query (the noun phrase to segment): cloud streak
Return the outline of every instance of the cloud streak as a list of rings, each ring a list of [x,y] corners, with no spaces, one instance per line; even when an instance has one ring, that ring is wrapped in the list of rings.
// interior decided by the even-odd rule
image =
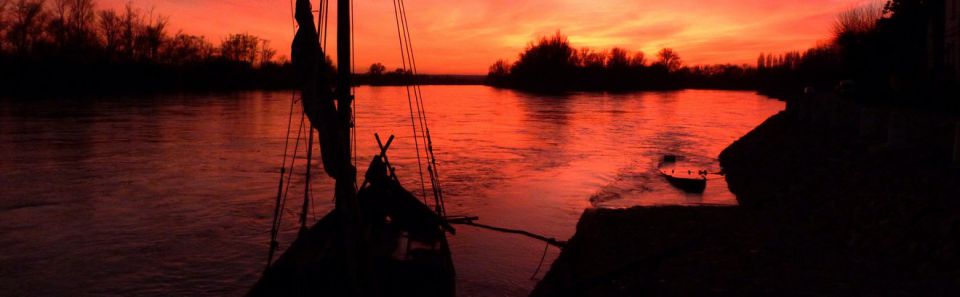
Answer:
[[[405,0],[420,72],[439,73],[485,73],[487,66],[497,59],[513,59],[531,40],[561,30],[578,47],[607,48],[618,46],[634,51],[643,51],[650,56],[663,47],[675,48],[688,64],[715,63],[753,63],[759,53],[806,49],[828,38],[835,14],[864,0],[699,0],[654,0],[646,1],[606,0],[584,1],[561,0],[555,1],[540,0],[520,1],[492,0],[487,1]],[[281,54],[289,55],[289,44],[292,36],[289,0],[230,0],[224,1],[142,0],[133,5],[146,9],[152,7],[156,13],[170,16],[171,28],[193,34],[201,34],[216,42],[230,33],[245,32],[268,38]],[[358,70],[374,62],[381,62],[392,67],[400,66],[400,54],[392,5],[387,1],[355,1],[355,27]],[[101,0],[101,7],[122,8],[126,0]],[[330,33],[335,32],[334,16],[331,16]]]

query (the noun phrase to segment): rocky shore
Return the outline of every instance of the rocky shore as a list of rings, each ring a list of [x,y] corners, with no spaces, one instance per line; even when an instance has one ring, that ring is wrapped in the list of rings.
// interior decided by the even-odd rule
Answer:
[[[830,95],[800,97],[789,101],[787,110],[774,116],[726,149],[720,157],[731,191],[738,195],[739,207],[640,207],[618,210],[594,209],[583,213],[577,232],[531,296],[735,296],[739,295],[812,296],[955,296],[960,290],[960,249],[960,172],[956,163],[960,138],[955,117],[924,111],[866,105]]]

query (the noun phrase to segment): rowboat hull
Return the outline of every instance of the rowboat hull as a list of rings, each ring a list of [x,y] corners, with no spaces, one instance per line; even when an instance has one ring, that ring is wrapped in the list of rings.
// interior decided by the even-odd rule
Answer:
[[[685,192],[692,193],[703,193],[706,187],[706,178],[701,175],[692,175],[688,177],[684,176],[680,176],[661,171],[661,175],[665,177],[668,182],[675,187]]]

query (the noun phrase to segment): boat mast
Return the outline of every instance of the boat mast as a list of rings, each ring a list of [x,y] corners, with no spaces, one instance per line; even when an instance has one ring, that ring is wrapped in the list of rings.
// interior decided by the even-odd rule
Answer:
[[[339,125],[339,142],[340,156],[341,174],[336,180],[336,208],[347,213],[352,216],[357,214],[356,187],[356,168],[352,165],[351,132],[354,122],[352,108],[353,95],[351,93],[351,25],[350,0],[337,0],[337,74],[334,94],[337,104],[338,117],[341,121]]]
[[[342,238],[344,256],[347,260],[344,267],[350,292],[355,296],[367,296],[369,292],[365,288],[369,281],[367,277],[370,262],[366,252],[365,244],[362,234],[361,221],[356,189],[356,169],[352,164],[352,153],[351,130],[354,124],[352,107],[353,97],[351,86],[352,65],[351,56],[351,35],[352,31],[351,12],[352,5],[350,0],[337,0],[337,74],[334,95],[337,105],[338,131],[338,142],[340,170],[335,185],[336,211],[340,214]]]

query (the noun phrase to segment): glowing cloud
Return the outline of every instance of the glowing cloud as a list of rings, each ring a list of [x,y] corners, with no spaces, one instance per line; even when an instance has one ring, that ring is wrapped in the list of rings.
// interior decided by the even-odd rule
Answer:
[[[828,38],[836,13],[864,1],[860,0],[663,0],[640,1],[630,0],[559,1],[537,0],[526,1],[494,0],[482,1],[406,0],[406,4],[419,70],[428,73],[485,73],[489,65],[497,59],[513,59],[534,38],[562,31],[576,47],[606,48],[617,46],[634,51],[641,50],[651,56],[662,47],[675,48],[687,64],[720,63],[753,63],[759,53],[802,50]],[[143,11],[168,16],[172,33],[177,31],[206,36],[215,43],[228,34],[245,32],[269,39],[281,55],[289,56],[289,44],[293,34],[290,0],[231,0],[209,1],[175,0],[143,0],[132,3]],[[390,67],[399,67],[400,57],[393,8],[390,1],[355,1],[356,58],[358,71],[364,71],[370,63],[381,62]],[[99,0],[100,8],[122,8],[127,0]],[[329,31],[335,32],[335,15],[331,15]]]

